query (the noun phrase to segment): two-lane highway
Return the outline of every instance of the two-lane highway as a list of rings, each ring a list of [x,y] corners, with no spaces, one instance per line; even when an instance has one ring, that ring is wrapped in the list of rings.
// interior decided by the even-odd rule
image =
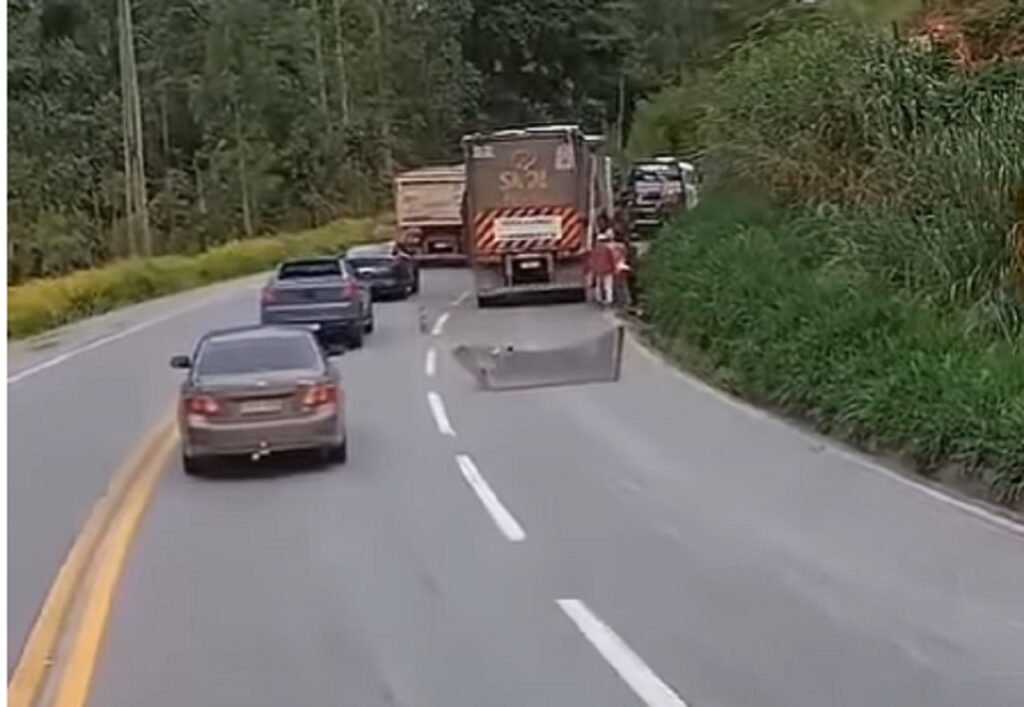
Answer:
[[[339,359],[349,404],[350,460],[344,467],[318,468],[266,460],[261,471],[219,479],[188,479],[175,459],[167,469],[127,559],[88,701],[96,707],[395,705],[425,706],[622,705],[725,707],[1021,705],[1024,692],[1024,537],[1012,527],[964,508],[695,384],[631,344],[619,383],[500,393],[482,393],[448,354],[455,342],[559,346],[610,326],[597,310],[578,305],[480,310],[462,296],[470,283],[465,271],[424,271],[424,291],[417,300],[380,304],[377,330],[364,348]],[[124,313],[121,331],[174,310],[175,315],[11,383],[11,659],[83,515],[117,465],[165,410],[178,379],[165,362],[210,327],[253,320],[256,309],[251,283],[192,295]],[[420,306],[431,316],[421,328]]]

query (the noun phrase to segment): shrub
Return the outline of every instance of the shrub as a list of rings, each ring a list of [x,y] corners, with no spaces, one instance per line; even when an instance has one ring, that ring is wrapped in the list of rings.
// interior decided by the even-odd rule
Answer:
[[[697,351],[709,375],[736,392],[810,420],[820,429],[868,447],[899,451],[925,472],[951,466],[982,480],[995,500],[1015,504],[1024,497],[1024,337],[1007,338],[973,329],[966,314],[893,289],[870,272],[835,257],[843,241],[828,235],[836,226],[829,219],[800,210],[785,211],[743,200],[719,197],[707,200],[695,212],[670,225],[652,247],[641,268],[646,310],[659,342],[676,353]]]
[[[340,253],[346,246],[374,239],[374,220],[350,220],[337,222],[318,229],[292,234],[235,241],[194,256],[168,256],[120,261],[101,268],[80,271],[56,278],[35,280],[8,288],[8,336],[13,338],[25,337],[76,320],[108,311],[118,307],[210,283],[268,270],[281,260],[292,256]]]

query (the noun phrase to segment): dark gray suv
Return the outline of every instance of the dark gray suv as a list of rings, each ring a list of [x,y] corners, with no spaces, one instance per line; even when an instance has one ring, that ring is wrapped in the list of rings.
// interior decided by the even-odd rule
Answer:
[[[261,293],[261,323],[265,325],[306,325],[314,329],[322,343],[328,346],[341,342],[354,349],[362,346],[364,335],[373,331],[374,317],[370,288],[357,277],[343,260],[331,257],[289,260],[281,263]]]

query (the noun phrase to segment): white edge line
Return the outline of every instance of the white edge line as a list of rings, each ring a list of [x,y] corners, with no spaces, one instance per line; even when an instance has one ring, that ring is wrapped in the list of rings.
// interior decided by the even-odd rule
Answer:
[[[888,478],[907,488],[914,489],[939,502],[955,508],[982,521],[1018,536],[1024,535],[1024,526],[1018,521],[956,497],[921,480],[912,478],[870,459],[859,453],[845,449],[826,437],[810,434],[775,416],[721,390],[670,363],[664,356],[630,335],[628,339],[632,346],[653,362],[667,369],[678,378],[693,387],[753,419],[765,422],[814,440],[824,446],[828,452]]]
[[[437,351],[432,347],[426,352],[425,365],[425,372],[428,377],[432,377],[436,375],[437,361]]]
[[[563,611],[575,624],[580,631],[623,680],[648,707],[686,707],[686,703],[644,663],[640,657],[608,626],[592,613],[582,601],[575,599],[561,599],[556,602]]]
[[[444,327],[450,316],[450,312],[445,312],[439,316],[434,325],[431,332],[433,336],[441,336]]]
[[[6,382],[10,385],[65,362],[79,355],[102,347],[113,342],[140,332],[155,325],[185,314],[191,311],[210,304],[211,299],[205,298],[198,301],[136,324],[113,334],[97,339],[86,344],[53,357],[40,363],[22,370],[8,377]]]
[[[428,403],[439,431],[442,435],[451,436],[456,436],[446,412],[442,398],[438,393],[432,391],[428,393]]]
[[[522,542],[526,536],[524,530],[500,500],[482,476],[469,456],[461,454],[456,456],[457,463],[464,478],[473,490],[499,529],[510,542]]]

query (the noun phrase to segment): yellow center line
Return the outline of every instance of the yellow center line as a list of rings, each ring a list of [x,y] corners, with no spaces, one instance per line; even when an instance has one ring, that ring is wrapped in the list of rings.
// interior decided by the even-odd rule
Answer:
[[[120,506],[131,483],[139,474],[141,468],[154,458],[154,452],[161,450],[163,441],[174,438],[174,410],[172,409],[147,436],[111,478],[107,491],[94,505],[59,570],[41,607],[10,678],[8,689],[8,706],[13,707],[32,707],[39,695],[55,656],[56,647],[76,595],[110,523]]]
[[[81,619],[74,636],[70,652],[59,681],[52,707],[82,707],[86,701],[117,586],[131,543],[160,477],[177,442],[177,436],[172,434],[163,438],[157,450],[147,461],[134,480],[125,497],[122,505],[109,527],[107,534],[96,556],[93,583],[89,588]]]

